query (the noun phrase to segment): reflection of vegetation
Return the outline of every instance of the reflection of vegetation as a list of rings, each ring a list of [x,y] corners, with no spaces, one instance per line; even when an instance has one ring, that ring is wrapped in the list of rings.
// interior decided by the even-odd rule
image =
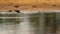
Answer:
[[[1,17],[0,19],[0,23],[3,23],[3,19]]]
[[[32,18],[39,17],[39,14],[41,13],[31,13],[27,14],[29,13],[23,14],[21,12],[21,16],[24,17],[28,17],[29,19],[29,17],[31,18],[34,17]]]
[[[3,17],[3,14],[0,14],[0,17]]]
[[[54,34],[53,33],[55,34],[56,32],[56,13],[48,13],[44,14],[46,15],[46,22],[45,23],[46,33],[48,33],[48,30],[50,34]]]
[[[60,28],[60,12],[57,12],[56,15],[56,21],[57,23],[56,22],[57,26],[59,26]]]
[[[19,19],[20,18],[6,18],[9,17],[21,17],[21,14],[19,13],[5,13],[7,14],[3,13],[5,14],[1,13],[0,16],[1,17],[7,17],[5,18],[0,18],[0,23],[15,23],[20,22]]]
[[[0,14],[0,17],[20,17],[22,15],[19,13],[15,13],[11,14]]]
[[[28,17],[25,19],[28,19],[30,21],[28,22],[31,27],[37,27],[38,29],[39,25],[39,17],[40,13],[34,13],[30,14],[31,13],[27,14],[24,14],[24,17]]]
[[[5,14],[5,17],[20,17],[20,14]]]
[[[54,25],[54,18],[55,20],[54,16],[55,18],[54,13],[47,13],[46,16],[46,27],[53,27]]]
[[[19,20],[15,18],[5,18],[5,19],[4,23],[5,22],[11,23],[9,22],[15,22]]]
[[[29,18],[30,24],[32,27],[38,27],[39,25],[39,17],[35,18],[37,17],[33,18]]]
[[[5,18],[6,16],[9,17],[15,17],[17,15],[13,14],[5,14]]]

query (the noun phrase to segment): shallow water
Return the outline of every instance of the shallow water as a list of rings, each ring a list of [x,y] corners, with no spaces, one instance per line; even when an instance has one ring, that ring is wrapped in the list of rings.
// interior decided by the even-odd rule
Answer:
[[[59,34],[60,30],[60,26],[59,28],[60,24],[59,26],[60,18],[59,20],[60,16],[59,17],[60,13],[41,13],[37,12],[39,13],[0,13],[1,17],[0,15],[0,33],[3,34]],[[56,19],[56,20],[55,21],[55,19]],[[56,24],[55,25],[55,23],[56,23]],[[55,29],[55,30],[54,31],[54,29]]]

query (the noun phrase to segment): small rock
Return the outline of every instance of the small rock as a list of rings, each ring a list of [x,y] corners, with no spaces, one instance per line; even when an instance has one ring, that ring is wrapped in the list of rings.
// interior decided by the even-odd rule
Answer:
[[[13,6],[17,8],[20,6],[15,5],[17,6]]]
[[[20,11],[19,10],[15,10],[15,12],[20,13]]]
[[[9,12],[12,12],[10,9]]]
[[[52,5],[55,6],[57,5]]]
[[[34,7],[38,7],[36,6],[31,6]]]

